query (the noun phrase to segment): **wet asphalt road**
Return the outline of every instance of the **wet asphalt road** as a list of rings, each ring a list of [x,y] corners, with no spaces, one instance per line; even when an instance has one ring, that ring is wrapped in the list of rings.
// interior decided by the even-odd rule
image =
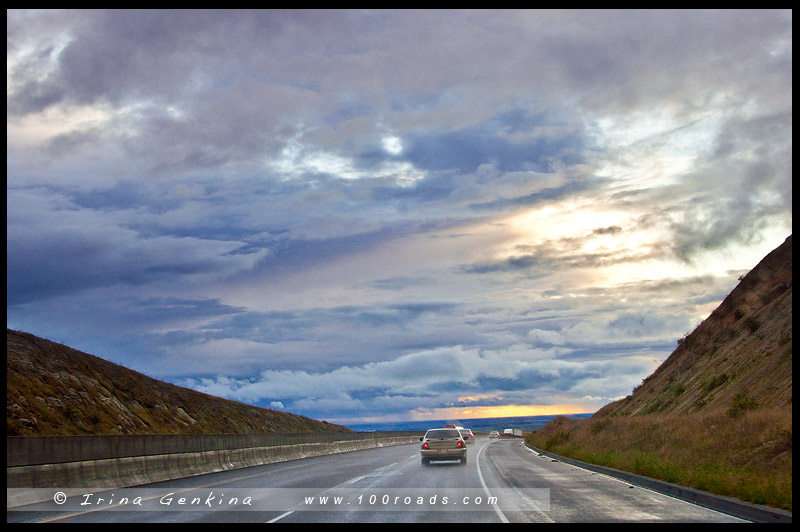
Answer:
[[[742,520],[539,455],[526,448],[519,439],[492,440],[481,436],[469,447],[467,464],[444,462],[421,466],[418,444],[371,449],[205,475],[120,490],[71,496],[69,503],[7,512],[7,522],[263,522],[678,522],[738,522]]]

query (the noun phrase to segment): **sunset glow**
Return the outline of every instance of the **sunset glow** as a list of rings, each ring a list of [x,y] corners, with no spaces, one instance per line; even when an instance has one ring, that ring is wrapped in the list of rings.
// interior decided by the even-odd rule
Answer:
[[[462,419],[589,413],[632,392],[721,301],[747,272],[792,233],[792,11],[386,10],[18,10],[7,10],[7,325],[79,349],[167,382],[247,403],[341,423],[363,420]]]
[[[467,408],[442,408],[430,410],[423,409],[415,410],[412,420],[444,419],[444,420],[517,417],[577,414],[594,412],[597,408],[576,404],[558,404],[556,405],[523,405],[483,406]]]

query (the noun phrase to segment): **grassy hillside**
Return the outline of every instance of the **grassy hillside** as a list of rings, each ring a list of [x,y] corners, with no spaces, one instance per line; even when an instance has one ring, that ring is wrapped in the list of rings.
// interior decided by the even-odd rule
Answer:
[[[760,407],[791,408],[792,390],[792,240],[791,235],[782,245],[768,255],[746,275],[716,310],[693,331],[678,342],[678,347],[663,364],[625,399],[608,405],[596,413],[598,417],[613,415],[663,414],[737,410]]]
[[[587,462],[635,473],[689,487],[758,504],[792,511],[792,409],[772,409],[760,408],[747,411],[734,418],[723,412],[706,412],[687,415],[662,415],[658,414],[580,419],[558,418],[536,432],[526,436],[526,441],[535,447]]]
[[[747,275],[715,311],[690,334],[681,339],[677,348],[665,362],[626,398],[607,405],[589,419],[559,418],[525,438],[531,445],[580,460],[616,468],[747,501],[792,510],[792,240],[790,236],[782,245],[767,256]]]
[[[172,434],[223,433],[248,433],[269,432],[282,433],[351,431],[348,428],[279,411],[261,408],[209,395],[163,382],[99,358],[30,334],[7,329],[7,435]]]

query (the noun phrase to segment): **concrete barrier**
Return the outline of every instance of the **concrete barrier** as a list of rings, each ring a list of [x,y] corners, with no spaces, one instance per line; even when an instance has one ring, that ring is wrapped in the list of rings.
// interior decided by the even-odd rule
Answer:
[[[7,437],[7,467],[47,464],[139,456],[199,452],[230,449],[255,448],[315,443],[326,444],[354,441],[366,441],[383,440],[389,438],[421,436],[419,432],[386,432],[304,433],[216,434],[172,435],[97,435],[83,436]]]
[[[413,432],[370,433],[314,433],[308,434],[129,436],[25,437],[7,437],[7,488],[79,488],[108,489],[128,487],[222,471],[345,452],[418,442],[423,433]],[[36,494],[14,489],[7,492],[7,508],[41,501]]]

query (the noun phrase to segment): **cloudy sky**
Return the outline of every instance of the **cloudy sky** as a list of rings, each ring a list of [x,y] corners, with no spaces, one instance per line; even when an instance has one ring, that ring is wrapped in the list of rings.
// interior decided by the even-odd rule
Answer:
[[[157,378],[213,394],[330,421],[409,420],[589,412],[630,393],[729,292],[741,276],[792,233],[792,15],[791,11],[500,11],[7,11],[7,325],[75,347]]]

